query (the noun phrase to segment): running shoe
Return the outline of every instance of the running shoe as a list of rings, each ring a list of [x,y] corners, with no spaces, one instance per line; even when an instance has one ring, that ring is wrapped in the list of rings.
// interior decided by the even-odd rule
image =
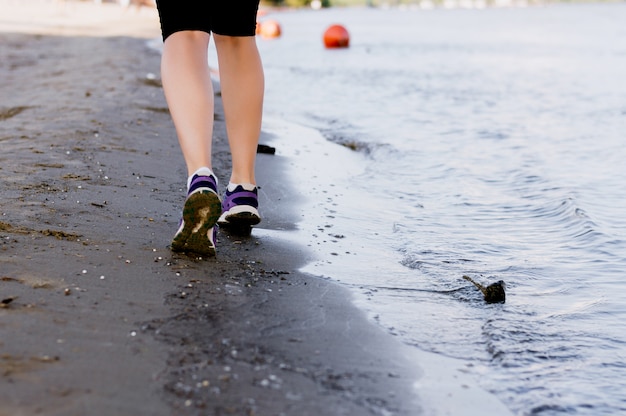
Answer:
[[[221,202],[217,192],[217,179],[213,176],[194,175],[190,182],[188,194],[184,205],[183,214],[179,228],[173,239],[171,247],[173,251],[197,254],[207,256],[215,256],[216,230],[215,225],[221,213]]]
[[[258,190],[256,186],[252,185],[236,185],[230,184],[226,191],[222,205],[222,214],[218,220],[218,224],[223,227],[228,227],[239,230],[249,229],[254,225],[258,224],[261,220],[258,210]]]

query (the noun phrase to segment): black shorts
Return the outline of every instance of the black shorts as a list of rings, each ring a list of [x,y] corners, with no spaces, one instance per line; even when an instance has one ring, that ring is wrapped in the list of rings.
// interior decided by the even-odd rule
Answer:
[[[256,17],[260,0],[156,0],[161,24],[162,35],[164,40],[170,35],[178,31],[193,30],[229,36],[254,36],[256,32]]]

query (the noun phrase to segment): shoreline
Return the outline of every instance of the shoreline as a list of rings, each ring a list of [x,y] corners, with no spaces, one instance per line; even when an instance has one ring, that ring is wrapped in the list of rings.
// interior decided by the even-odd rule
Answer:
[[[29,33],[10,33],[15,26],[0,22],[0,39],[6,47],[0,53],[0,78],[6,99],[0,107],[0,140],[5,151],[2,157],[0,283],[2,299],[12,299],[0,312],[0,415],[39,414],[205,414],[209,413],[393,415],[445,414],[446,405],[432,409],[424,393],[452,395],[459,407],[471,402],[463,395],[488,399],[462,414],[482,414],[494,401],[488,394],[466,384],[457,368],[421,365],[434,357],[420,355],[374,324],[350,302],[351,293],[336,282],[299,272],[310,256],[307,249],[280,237],[298,221],[298,209],[293,206],[293,191],[282,179],[292,161],[279,155],[258,155],[258,171],[263,223],[248,239],[219,233],[217,258],[201,260],[173,254],[166,248],[175,229],[184,195],[185,170],[158,78],[160,56],[146,47],[146,40],[159,35],[153,16],[133,16],[143,23],[127,33],[128,23],[113,24],[102,18],[115,34],[80,36],[83,22],[72,16],[55,35],[35,23]],[[216,171],[223,185],[230,167],[223,118],[217,98],[214,154]],[[79,15],[100,6],[85,4]],[[261,142],[272,141],[271,132],[264,132]],[[437,381],[438,370],[449,375]]]

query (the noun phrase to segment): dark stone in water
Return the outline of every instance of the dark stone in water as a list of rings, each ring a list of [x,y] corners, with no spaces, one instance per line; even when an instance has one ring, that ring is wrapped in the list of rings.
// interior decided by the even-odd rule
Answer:
[[[7,297],[9,298],[2,299],[0,302],[0,308],[8,308],[9,304],[17,297]]]
[[[257,149],[257,153],[266,154],[275,154],[276,150],[274,147],[267,145],[262,144],[258,144]]]
[[[468,276],[463,275],[463,278],[471,282],[482,292],[484,296],[484,300],[488,303],[504,303],[506,298],[505,289],[505,282],[501,280],[497,282],[491,284],[486,287],[476,282]]]

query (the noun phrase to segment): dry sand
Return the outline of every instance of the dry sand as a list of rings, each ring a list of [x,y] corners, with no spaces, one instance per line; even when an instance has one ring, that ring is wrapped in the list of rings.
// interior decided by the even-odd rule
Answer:
[[[268,238],[230,236],[220,231],[217,259],[198,259],[172,254],[168,249],[184,197],[185,168],[159,82],[159,54],[147,48],[146,39],[159,38],[158,17],[153,9],[123,11],[113,4],[0,0],[0,178],[0,391],[0,415],[318,415],[414,415],[423,413],[413,385],[421,373],[398,341],[373,324],[349,302],[349,293],[337,284],[297,272],[307,255],[305,249]],[[276,156],[259,155],[258,166],[264,229],[289,229],[295,207],[280,205],[274,196],[286,193],[279,180],[285,161]],[[215,151],[215,171],[226,176],[230,163],[220,104],[217,96]],[[446,398],[465,388],[454,373],[444,381],[420,379],[423,386],[441,385]],[[483,415],[484,403],[473,409]]]

